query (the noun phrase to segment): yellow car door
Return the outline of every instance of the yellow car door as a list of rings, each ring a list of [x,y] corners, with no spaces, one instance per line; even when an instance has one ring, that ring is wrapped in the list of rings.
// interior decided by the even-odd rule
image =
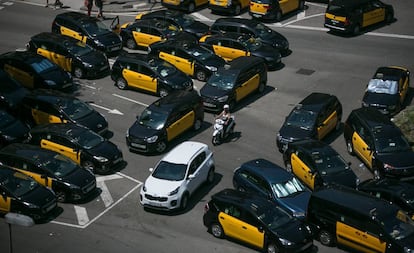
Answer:
[[[256,74],[246,81],[243,82],[240,86],[236,88],[236,100],[239,101],[245,97],[250,94],[257,89],[260,81],[260,77],[259,74]]]
[[[81,163],[80,158],[80,151],[78,151],[74,149],[46,139],[42,139],[40,143],[42,148],[48,149],[59,153],[69,158],[78,164],[80,164]]]
[[[138,88],[140,88],[140,83],[139,74],[135,69],[123,68],[122,72],[122,76],[126,81],[128,86]]]
[[[52,185],[53,179],[44,175],[33,172],[28,170],[27,165],[28,164],[24,164],[23,163],[22,168],[14,168],[17,170],[24,174],[25,174],[31,177],[40,184],[50,188],[52,188]]]
[[[224,212],[220,212],[218,216],[219,216],[219,221],[224,231],[225,235],[240,240],[240,232],[241,224],[242,222],[238,219]]]
[[[202,5],[204,5],[208,3],[208,0],[195,0],[195,4],[197,8],[198,7]]]
[[[193,110],[180,117],[178,120],[175,121],[167,127],[167,140],[169,141],[173,139],[188,129],[193,125],[195,117],[195,114]]]
[[[60,117],[53,115],[47,113],[37,109],[32,109],[32,116],[34,120],[37,125],[41,124],[54,123],[67,123],[67,120],[63,119],[60,118]]]
[[[341,222],[336,222],[336,228],[337,242],[343,245],[347,246],[356,250],[359,252],[365,252],[369,253],[374,252],[386,252],[386,242],[381,240],[375,235],[372,233],[366,232],[354,227]]]
[[[354,132],[352,136],[352,143],[355,154],[370,168],[372,168],[372,159],[373,153],[368,145],[361,137],[357,132]]]
[[[186,59],[182,57],[177,56],[175,51],[174,51],[170,53],[160,52],[159,57],[170,63],[176,67],[176,68],[185,73],[188,75],[193,76],[194,74],[194,64],[190,59]]]
[[[311,189],[313,190],[314,189],[315,177],[316,174],[312,173],[312,170],[309,168],[310,167],[303,162],[296,153],[292,153],[291,156],[291,161],[292,171],[295,176],[296,176],[305,184]]]
[[[75,31],[69,28],[62,26],[60,26],[60,33],[67,36],[72,37],[84,43],[88,42],[87,41],[87,37],[80,32]]]
[[[239,232],[239,239],[245,242],[258,248],[263,248],[264,246],[264,230],[261,230],[257,227],[249,224],[240,220],[239,220],[237,225],[238,227],[237,228]]]
[[[298,8],[299,4],[298,0],[279,0],[279,4],[282,14],[285,14],[294,10]]]
[[[143,66],[141,65],[139,70],[138,77],[140,81],[140,88],[147,91],[154,93],[157,93],[157,87],[158,81],[156,77],[155,78],[155,73],[150,69],[145,66]]]
[[[335,109],[325,120],[324,118],[323,122],[317,122],[319,123],[317,129],[318,139],[321,140],[336,127],[338,120],[339,120],[338,117],[336,110]]]
[[[11,198],[4,193],[2,193],[4,192],[0,193],[0,212],[2,212],[6,213],[10,211],[11,203]]]
[[[8,64],[5,64],[4,66],[4,70],[13,78],[19,82],[24,86],[27,88],[31,89],[35,88],[34,85],[34,76],[31,74],[25,71]]]

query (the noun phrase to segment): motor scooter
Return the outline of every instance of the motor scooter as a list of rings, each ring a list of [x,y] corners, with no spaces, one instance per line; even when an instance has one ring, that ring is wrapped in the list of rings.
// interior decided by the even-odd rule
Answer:
[[[229,138],[234,132],[234,128],[236,124],[234,115],[232,115],[227,126],[224,125],[225,121],[224,120],[219,118],[215,119],[215,123],[213,127],[214,129],[212,139],[212,144],[215,145],[219,145]]]

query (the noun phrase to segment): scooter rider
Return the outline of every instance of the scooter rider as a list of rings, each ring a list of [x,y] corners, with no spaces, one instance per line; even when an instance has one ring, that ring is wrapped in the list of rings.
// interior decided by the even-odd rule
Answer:
[[[223,120],[224,124],[223,134],[226,130],[226,129],[230,122],[232,118],[231,117],[230,109],[228,104],[225,104],[223,107],[223,111],[218,115],[214,118]]]

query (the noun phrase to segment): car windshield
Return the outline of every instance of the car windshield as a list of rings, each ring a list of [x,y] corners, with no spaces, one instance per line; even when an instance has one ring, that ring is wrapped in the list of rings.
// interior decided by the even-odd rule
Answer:
[[[286,212],[280,208],[275,206],[274,208],[265,208],[257,210],[256,214],[259,220],[263,222],[270,230],[274,230],[284,226],[286,224],[292,221],[293,217]]]
[[[314,161],[317,168],[317,169],[321,175],[333,174],[339,172],[350,169],[350,168],[342,157],[338,154],[322,154],[316,153],[312,154],[313,161]]]
[[[2,128],[10,125],[14,122],[17,120],[12,116],[4,111],[1,111],[0,109],[0,127]]]
[[[38,185],[36,181],[35,181],[31,178],[21,173],[17,172],[16,171],[13,175],[8,177],[4,179],[0,183],[5,189],[13,195],[17,197],[23,196],[34,189],[39,186]]]
[[[383,221],[382,224],[384,227],[387,233],[394,239],[398,241],[407,238],[411,237],[414,233],[414,223],[412,219],[404,212],[402,211],[398,211],[396,217],[392,217]]]
[[[160,112],[154,111],[149,110],[148,108],[144,110],[139,118],[139,124],[148,128],[157,130],[161,130],[164,126],[167,120],[169,114]]]
[[[95,21],[97,22],[88,22],[83,24],[83,27],[90,36],[94,37],[105,34],[111,32],[108,28],[104,23],[100,21]]]
[[[208,80],[208,85],[215,87],[222,90],[229,90],[233,89],[234,85],[236,82],[237,76],[237,72],[233,71],[219,72],[221,71],[217,72],[214,72]]]
[[[374,93],[378,93],[394,95],[398,93],[398,82],[393,80],[373,79],[371,79],[369,83],[367,88],[367,92]]]
[[[213,55],[214,57],[214,53],[213,53],[209,50],[202,47],[190,47],[192,48],[188,48],[188,53],[195,57],[197,59],[202,61],[212,57]]]
[[[271,186],[273,191],[276,195],[278,198],[289,197],[293,195],[294,194],[301,192],[306,191],[305,187],[297,178],[293,177],[291,179],[285,182],[277,183],[272,184]]]
[[[169,63],[165,61],[157,61],[154,59],[153,59],[149,61],[149,66],[150,64],[151,69],[158,73],[161,77],[165,77],[169,76],[173,74],[177,71],[175,67]]]
[[[255,51],[259,49],[262,45],[262,42],[260,40],[253,38],[255,37],[249,37],[251,38],[247,38],[241,41],[242,45],[246,47],[249,51]]]
[[[179,181],[183,180],[186,174],[187,166],[186,164],[180,164],[170,163],[165,161],[161,161],[156,168],[152,174],[153,177],[156,178],[164,180],[175,181]]]
[[[178,16],[174,17],[175,22],[179,24],[184,27],[187,26],[189,26],[195,22],[195,19],[193,18],[189,15],[176,15]]]
[[[67,131],[66,134],[72,138],[74,139],[74,140],[77,144],[85,149],[90,149],[96,146],[105,141],[103,137],[92,131],[87,129],[82,130],[84,131],[79,132],[75,135],[72,130]]]
[[[54,175],[59,178],[64,177],[72,173],[76,170],[77,166],[73,161],[63,155],[57,154],[52,158],[54,159],[48,159],[44,161],[41,165],[41,167],[48,171],[50,173]]]
[[[88,45],[79,41],[75,43],[77,44],[67,43],[65,45],[69,52],[76,56],[83,56],[93,52],[93,49]]]
[[[406,138],[402,135],[396,135],[394,136],[384,136],[386,137],[378,136],[375,140],[376,144],[376,148],[379,153],[390,153],[406,151],[412,150]]]
[[[86,103],[81,101],[77,99],[66,99],[60,102],[60,107],[70,119],[75,120],[75,121],[84,117],[88,115],[94,111],[94,109]]]
[[[295,127],[300,128],[304,130],[310,130],[314,127],[317,115],[317,114],[311,111],[309,111],[301,109],[294,109],[289,115],[286,121],[286,125]]]
[[[42,60],[35,62],[34,62],[30,64],[32,68],[33,68],[36,73],[40,74],[56,68],[56,65],[47,59],[42,59]]]

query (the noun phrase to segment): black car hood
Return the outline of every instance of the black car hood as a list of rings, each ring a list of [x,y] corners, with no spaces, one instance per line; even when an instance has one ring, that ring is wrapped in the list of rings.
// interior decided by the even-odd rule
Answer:
[[[98,51],[91,51],[90,53],[83,55],[77,57],[82,61],[82,62],[90,64],[94,66],[102,66],[109,65],[109,64],[106,57],[105,58],[104,54]]]
[[[71,184],[75,185],[81,188],[88,185],[92,182],[96,181],[96,180],[95,176],[85,169],[80,167],[77,167],[73,172],[68,175],[67,175],[61,179],[63,182],[67,182]]]
[[[291,139],[295,141],[300,140],[309,139],[313,137],[312,135],[312,131],[303,129],[297,127],[291,126],[285,124],[279,129],[280,136],[286,139],[288,139],[293,138]]]
[[[396,168],[410,168],[414,170],[414,152],[409,150],[408,151],[398,152],[380,154],[376,154],[375,158],[382,162],[390,165]]]
[[[200,89],[200,94],[202,97],[206,97],[211,98],[215,100],[216,99],[224,96],[229,94],[230,92],[229,90],[225,90],[217,88],[217,87],[206,84]]]
[[[213,66],[218,68],[224,66],[225,64],[225,60],[222,58],[216,55],[211,55],[211,57],[209,57],[203,60],[200,60],[201,63],[206,66]]]
[[[184,31],[194,34],[195,34],[198,36],[200,36],[204,34],[208,33],[209,29],[209,27],[207,24],[200,22],[194,22],[190,24],[184,27],[183,26]]]
[[[44,205],[53,202],[51,201],[57,202],[56,197],[52,191],[45,187],[40,185],[37,186],[37,187],[25,194],[19,197],[20,200],[26,202],[34,204],[39,206],[40,207],[44,206]]]
[[[106,158],[110,160],[113,160],[118,158],[122,156],[121,152],[115,144],[109,141],[105,141],[103,142],[102,142],[96,146],[88,150],[89,153],[94,156],[101,156]]]
[[[356,182],[357,178],[353,171],[350,169],[347,170],[339,171],[335,173],[330,173],[325,175],[321,175],[322,178],[325,183],[334,183],[347,186],[353,188],[357,187],[356,186]]]
[[[60,86],[64,85],[68,83],[72,83],[72,79],[70,75],[65,71],[59,67],[57,67],[48,71],[42,72],[41,71],[40,76],[45,80],[51,80],[55,82],[57,84],[56,85]],[[48,88],[56,88],[52,86],[51,86]]]
[[[364,102],[370,105],[382,105],[386,106],[393,105],[397,105],[399,101],[399,96],[397,95],[384,94],[378,93],[367,92],[364,94],[363,101]]]
[[[22,87],[14,90],[11,90],[7,92],[0,93],[0,95],[4,98],[0,99],[2,100],[6,103],[4,105],[11,109],[17,109],[23,99],[29,92],[27,89]]]
[[[76,122],[77,124],[85,126],[95,132],[98,133],[103,129],[107,128],[108,127],[108,123],[106,120],[101,114],[96,111],[92,111],[92,112],[84,117],[81,118],[76,120]]]
[[[29,127],[19,120],[15,120],[8,125],[3,128],[0,129],[1,134],[9,136],[19,140],[21,139],[25,139],[30,131]]]
[[[118,35],[110,31],[106,32],[108,33],[101,34],[97,36],[93,36],[93,38],[97,40],[102,43],[102,44],[106,46],[110,46],[118,44],[122,43],[121,42],[121,40]]]
[[[135,121],[133,125],[129,128],[129,135],[135,138],[142,139],[146,139],[144,138],[155,136],[153,135],[158,135],[160,131],[155,129],[149,128],[140,124],[139,125],[139,121]]]
[[[280,227],[273,230],[272,231],[277,237],[285,239],[297,244],[303,244],[305,240],[310,241],[311,234],[309,230],[305,227],[304,223],[298,220],[290,220],[292,221]]]
[[[412,234],[407,237],[405,237],[400,240],[396,240],[397,244],[398,244],[402,247],[400,248],[408,247],[406,248],[411,249],[411,252],[413,251],[414,247],[414,233]],[[406,251],[409,252],[410,252],[410,251]]]

